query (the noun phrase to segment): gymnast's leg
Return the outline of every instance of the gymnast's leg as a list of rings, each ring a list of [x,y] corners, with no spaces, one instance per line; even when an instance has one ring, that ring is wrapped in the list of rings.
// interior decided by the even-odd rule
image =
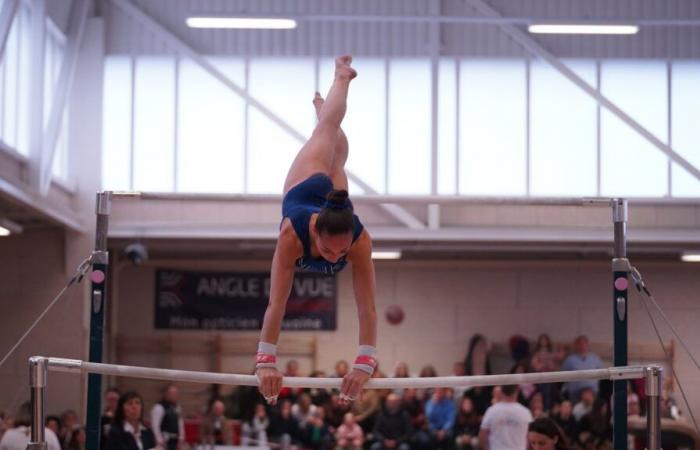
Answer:
[[[311,137],[297,155],[291,166],[284,184],[284,195],[288,192],[291,188],[315,173],[324,173],[330,176],[335,175],[333,170],[335,157],[335,148],[338,140],[340,126],[346,110],[347,98],[349,83],[357,74],[350,66],[351,56],[343,56],[336,59],[335,79],[328,93],[326,100],[322,104],[318,115],[319,119]]]
[[[336,142],[333,154],[333,160],[329,176],[332,181],[334,189],[339,190],[341,189],[348,190],[348,180],[344,168],[348,157],[349,147],[347,138],[341,127],[339,128],[337,134]],[[320,115],[321,107],[323,106],[324,100],[318,92],[315,95],[313,102],[318,118]]]

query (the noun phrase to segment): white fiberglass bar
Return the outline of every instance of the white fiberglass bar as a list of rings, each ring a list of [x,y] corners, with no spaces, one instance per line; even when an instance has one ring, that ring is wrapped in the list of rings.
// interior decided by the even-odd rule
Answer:
[[[553,383],[586,380],[599,380],[603,379],[616,380],[644,378],[646,368],[639,366],[631,366],[577,371],[475,376],[456,376],[421,378],[373,378],[365,385],[365,389],[423,388],[492,386],[499,385],[533,383]],[[166,369],[84,362],[79,360],[56,358],[48,358],[48,370],[53,371],[84,373],[96,373],[106,375],[213,384],[257,386],[258,381],[255,375],[248,375]],[[300,388],[339,388],[343,379],[337,378],[285,377],[283,381],[283,387]]]

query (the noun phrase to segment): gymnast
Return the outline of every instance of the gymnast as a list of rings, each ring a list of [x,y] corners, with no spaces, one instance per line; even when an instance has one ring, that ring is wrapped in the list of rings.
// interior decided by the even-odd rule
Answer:
[[[359,320],[359,349],[352,370],[344,377],[340,392],[340,400],[346,404],[356,399],[376,367],[376,347],[375,275],[371,254],[371,238],[353,211],[353,206],[348,197],[348,181],[344,168],[348,155],[348,141],[340,126],[345,114],[349,84],[357,74],[351,65],[351,56],[341,56],[335,60],[335,78],[325,100],[317,92],[313,100],[318,122],[310,138],[300,150],[290,168],[284,184],[282,207],[283,218],[271,266],[271,282],[269,302],[265,313],[256,360],[256,372],[259,382],[259,390],[269,404],[275,404],[282,385],[282,375],[276,368],[276,347],[287,302],[293,283],[295,269],[333,274],[343,269],[349,260],[352,264],[353,285]]]

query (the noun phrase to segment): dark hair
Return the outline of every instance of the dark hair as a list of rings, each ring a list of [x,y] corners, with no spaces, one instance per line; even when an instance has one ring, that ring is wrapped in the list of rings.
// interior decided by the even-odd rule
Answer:
[[[141,411],[141,415],[139,420],[142,420],[144,411],[143,404],[143,400],[141,396],[137,392],[133,391],[126,391],[120,398],[115,412],[114,421],[115,425],[123,425],[125,420],[124,405],[129,401],[135,398],[140,399],[142,406]]]
[[[518,389],[518,385],[505,385],[501,386],[502,393],[506,396],[510,397],[516,393]]]
[[[537,337],[535,352],[542,350],[542,345],[541,347],[540,342],[544,337],[547,341],[546,348],[547,351],[551,352],[553,351],[552,344],[550,336],[546,333],[542,333]]]
[[[338,235],[354,232],[354,225],[353,208],[348,196],[347,190],[332,190],[326,195],[326,200],[318,216],[315,224],[315,228],[318,233],[326,233],[332,235]]]
[[[32,425],[32,411],[30,402],[27,401],[21,404],[15,414],[14,423],[14,427],[24,426],[28,427]]]
[[[484,336],[480,334],[474,334],[471,338],[469,342],[468,348],[468,352],[465,359],[464,364],[465,375],[469,376],[474,375],[473,370],[473,353],[474,349],[478,343],[482,341],[485,342],[486,340]],[[490,375],[492,373],[491,371],[490,360],[487,353],[486,360],[486,365],[485,369],[486,375]]]
[[[555,447],[556,450],[566,450],[568,447],[568,441],[565,434],[555,421],[549,418],[543,417],[535,420],[528,425],[528,432],[533,432],[544,435],[552,439],[558,438]]]
[[[121,391],[116,387],[110,387],[105,391],[105,395],[106,394],[113,392],[119,394],[117,395],[121,395]]]
[[[60,429],[62,424],[61,420],[58,416],[54,415],[47,415],[45,419],[45,425],[49,425],[47,424],[51,421],[55,421],[58,425],[59,430]]]

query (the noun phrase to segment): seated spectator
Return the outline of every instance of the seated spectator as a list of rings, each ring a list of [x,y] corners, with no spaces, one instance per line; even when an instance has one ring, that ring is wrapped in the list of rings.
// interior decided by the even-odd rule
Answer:
[[[15,415],[12,427],[7,429],[0,440],[0,450],[26,450],[30,440],[31,426],[32,416],[31,407],[29,402],[25,402],[20,406]],[[55,433],[47,427],[45,429],[45,438],[48,450],[61,450],[59,439]]]
[[[73,410],[65,410],[61,416],[61,420],[62,426],[59,436],[62,446],[62,448],[66,448],[69,446],[72,435],[74,430],[80,427],[79,421],[77,413]]]
[[[563,357],[563,348],[555,352],[549,335],[545,333],[540,335],[537,340],[533,356],[530,363],[531,369],[535,372],[549,372],[559,370]],[[543,393],[543,399],[546,410],[550,409],[554,402],[554,389],[555,385],[550,383],[536,385],[538,390]]]
[[[531,383],[524,383],[519,385],[519,401],[524,405],[528,405],[531,397],[537,390],[535,385]],[[528,367],[524,362],[517,362],[511,369],[510,374],[523,374],[529,372]]]
[[[406,378],[410,377],[410,374],[408,366],[406,362],[400,361],[398,362],[397,362],[394,369],[394,373],[393,377],[396,378]]]
[[[148,450],[156,447],[156,441],[154,433],[142,423],[143,419],[143,402],[141,396],[135,392],[131,391],[123,394],[120,398],[115,413],[114,420],[106,440],[106,450]]]
[[[425,410],[428,426],[433,448],[450,448],[452,439],[452,431],[455,419],[455,406],[453,401],[446,396],[446,390],[443,388],[436,388],[430,400],[426,403]]]
[[[115,411],[119,401],[120,393],[118,389],[113,387],[108,389],[106,392],[104,401],[105,407],[101,416],[100,421],[101,430],[100,439],[101,440],[100,447],[102,450],[105,446],[105,440],[113,423]]]
[[[318,408],[310,417],[304,432],[303,443],[306,447],[315,450],[327,450],[333,448],[333,437],[324,421],[323,409]]]
[[[538,418],[528,425],[527,439],[530,450],[567,450],[569,447],[567,439],[563,432],[554,421],[548,418]]]
[[[295,419],[299,424],[300,428],[304,429],[314,413],[319,409],[316,405],[313,405],[310,395],[307,393],[301,393],[298,398],[297,402],[292,407],[292,414]]]
[[[586,414],[591,412],[595,400],[595,396],[594,391],[590,388],[584,388],[580,393],[580,401],[574,406],[573,411],[574,417],[578,423]]]
[[[474,334],[470,339],[468,346],[468,351],[464,363],[465,375],[469,376],[482,375],[488,375],[492,374],[490,363],[490,354],[488,343],[485,337],[480,334]],[[492,398],[492,387],[473,387],[466,391],[464,395],[472,398],[476,410],[479,416],[483,416],[487,408],[490,406]]]
[[[533,417],[535,419],[543,417],[547,417],[547,414],[544,408],[543,396],[540,392],[536,392],[530,399],[528,406]]]
[[[369,433],[374,427],[375,415],[380,410],[382,402],[382,393],[378,390],[373,389],[363,391],[359,399],[355,400],[351,406],[351,411],[354,415],[357,422],[363,430],[364,432]]]
[[[587,337],[583,335],[579,335],[574,342],[574,353],[570,354],[565,360],[562,366],[562,370],[567,371],[598,369],[603,367],[602,362],[596,354],[590,351],[590,345]],[[596,396],[598,392],[598,382],[593,380],[586,380],[582,381],[572,381],[564,384],[564,389],[573,403],[578,402],[582,391],[586,388],[591,388]]]
[[[215,399],[211,403],[206,415],[201,422],[200,429],[199,442],[204,445],[233,445],[233,430],[231,422],[224,416],[225,408],[223,401],[219,399]]]
[[[278,412],[272,414],[270,420],[270,425],[268,429],[269,440],[277,443],[283,448],[300,443],[300,429],[297,421],[292,414],[292,403],[288,400],[283,400],[280,405]]]
[[[527,440],[528,424],[533,420],[530,411],[518,402],[518,385],[505,385],[501,387],[502,397],[500,401],[488,408],[483,418],[479,435],[479,441],[482,450],[521,450],[527,448]]]
[[[569,442],[576,442],[578,439],[578,426],[573,414],[573,408],[570,400],[564,400],[559,406],[558,413],[554,415],[554,420],[557,424],[564,432]]]
[[[414,431],[427,430],[427,426],[424,411],[424,405],[418,400],[416,389],[410,388],[404,390],[402,398],[402,407],[409,415],[411,426]]]
[[[244,422],[241,426],[241,445],[246,446],[267,446],[268,438],[267,432],[270,422],[267,416],[265,405],[261,404],[257,404],[255,407],[253,418],[249,421]]]
[[[293,388],[283,387],[280,391],[278,398],[281,399],[289,399],[293,402],[296,400],[301,390],[300,388]],[[299,370],[299,366],[298,361],[292,359],[287,362],[285,371],[283,374],[284,377],[296,377],[300,376]]]
[[[7,430],[10,426],[11,425],[9,419],[8,415],[3,411],[0,411],[0,439],[1,441],[2,437]]]
[[[594,403],[591,411],[582,418],[579,424],[579,443],[583,448],[603,446],[612,441],[612,436],[611,415],[607,403],[601,399],[596,399]]]
[[[50,429],[58,436],[60,433],[62,427],[61,426],[61,422],[59,417],[57,416],[51,415],[46,417],[45,422],[46,427]]]
[[[418,376],[422,378],[427,377],[437,377],[438,375],[436,369],[431,365],[426,365],[421,369]],[[433,389],[428,388],[428,389],[417,389],[417,395],[420,401],[424,403],[432,397]]]
[[[64,450],[85,450],[86,438],[86,433],[84,427],[79,427],[74,430],[70,440],[70,445]]]
[[[312,403],[317,406],[322,407],[329,402],[331,398],[331,394],[329,390],[322,388],[312,388],[310,389],[306,389],[305,392],[309,393],[312,399]],[[309,377],[316,378],[325,378],[327,374],[323,371],[318,370],[311,373]]]
[[[335,393],[330,394],[329,400],[323,405],[325,421],[332,433],[342,424],[344,415],[350,410],[351,404],[340,403],[339,395],[336,391]]]
[[[385,407],[378,415],[375,421],[373,432],[373,437],[375,442],[371,445],[371,450],[409,450],[409,440],[412,434],[411,420],[408,414],[403,408],[401,404],[401,400],[397,394],[391,393],[385,398]]]
[[[453,434],[455,439],[455,448],[458,450],[473,450],[478,448],[478,438],[480,422],[471,398],[466,397],[461,399],[453,430]]]
[[[348,362],[344,360],[340,360],[335,363],[333,378],[334,377],[339,378],[345,378],[343,377],[348,374],[349,368]]]
[[[453,364],[452,376],[465,376],[464,361],[455,361]],[[453,398],[458,402],[464,395],[468,388],[463,386],[461,387],[453,387]]]
[[[356,422],[353,414],[349,412],[345,414],[343,424],[338,429],[336,433],[336,442],[337,440],[336,450],[361,450],[364,439],[364,434],[360,426]]]

